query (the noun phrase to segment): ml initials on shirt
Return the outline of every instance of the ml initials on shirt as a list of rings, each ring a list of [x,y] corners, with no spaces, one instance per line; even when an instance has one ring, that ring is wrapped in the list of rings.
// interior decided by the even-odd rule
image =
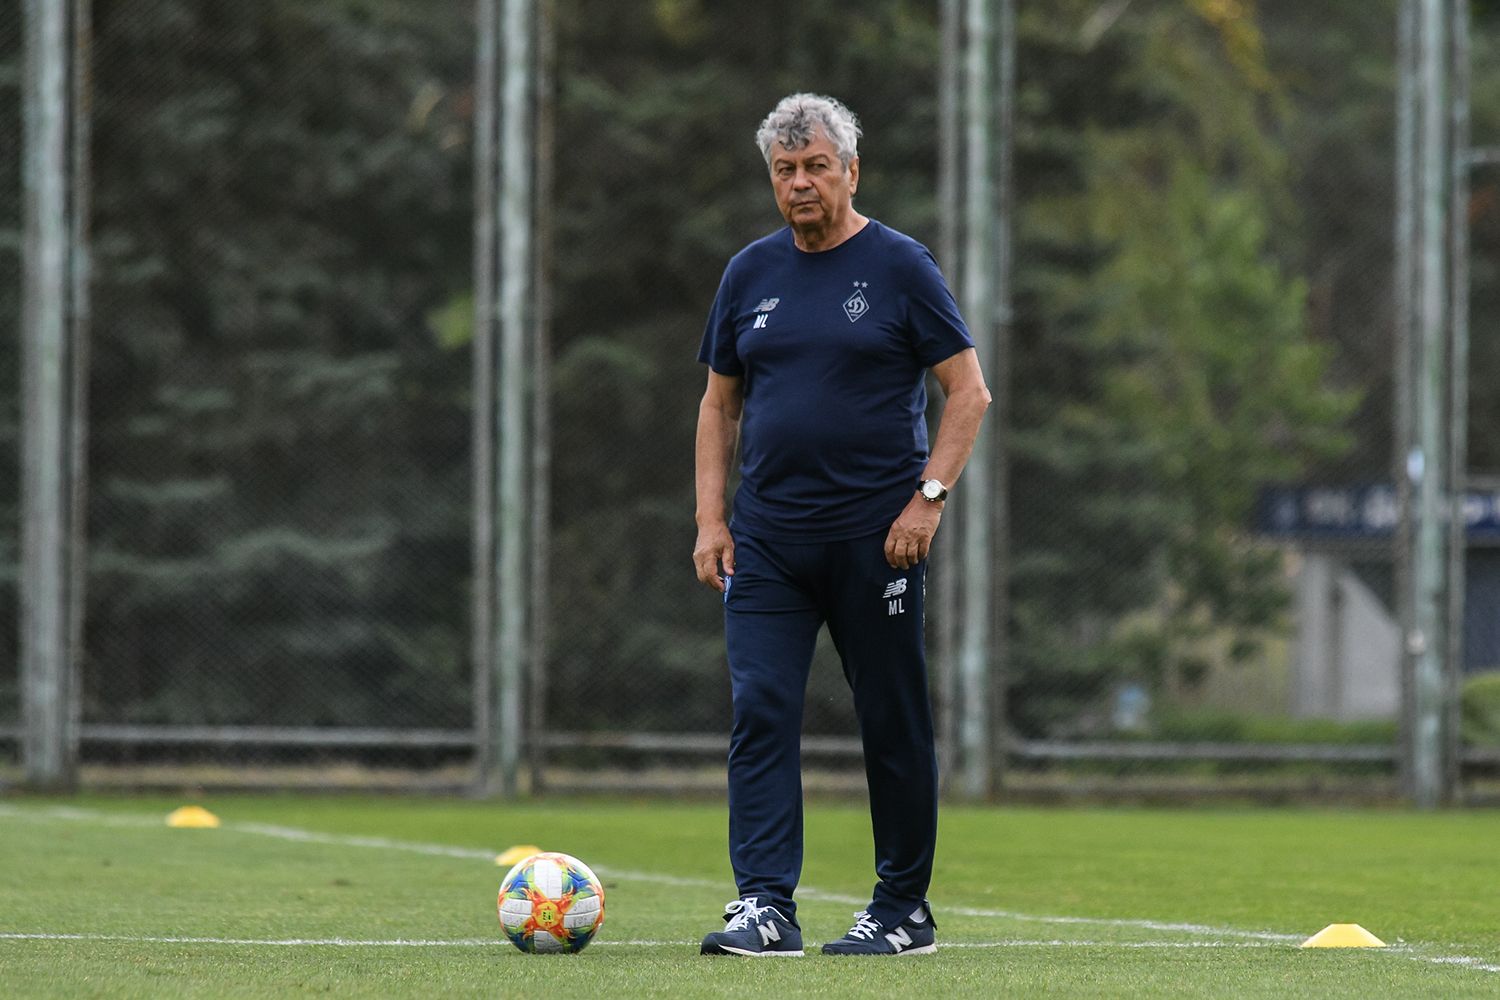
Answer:
[[[766,328],[770,312],[774,310],[781,301],[780,297],[763,298],[753,311],[755,315],[752,328],[757,329]]]

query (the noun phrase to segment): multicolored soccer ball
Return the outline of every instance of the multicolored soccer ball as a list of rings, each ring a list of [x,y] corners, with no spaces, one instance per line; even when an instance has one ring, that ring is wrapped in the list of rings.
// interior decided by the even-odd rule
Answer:
[[[593,938],[604,920],[604,893],[602,885],[594,874],[583,862],[564,853],[542,852],[523,859],[512,868],[501,883],[498,896],[498,914],[502,929],[516,947],[525,953],[569,953],[581,951]]]

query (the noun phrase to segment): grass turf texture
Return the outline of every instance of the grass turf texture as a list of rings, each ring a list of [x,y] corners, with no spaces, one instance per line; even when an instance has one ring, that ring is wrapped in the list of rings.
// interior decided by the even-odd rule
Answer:
[[[1500,945],[1493,936],[1494,845],[1500,842],[1500,813],[1415,814],[1398,812],[944,809],[933,898],[939,925],[940,954],[891,960],[829,959],[812,951],[843,932],[870,891],[871,847],[863,807],[815,803],[809,810],[801,920],[811,953],[806,958],[757,961],[699,957],[696,944],[734,892],[725,859],[723,807],[669,802],[547,801],[509,806],[461,801],[245,796],[205,801],[226,823],[221,830],[169,830],[162,820],[181,801],[150,798],[16,799],[0,802],[0,934],[81,935],[65,940],[0,937],[0,983],[6,996],[268,997],[314,993],[350,996],[963,996],[1500,996]],[[526,956],[502,940],[493,899],[502,874],[491,855],[520,842],[581,856],[607,885],[607,919],[597,941],[578,956]],[[1296,944],[1330,922],[1359,922],[1396,948],[1310,952]],[[327,835],[327,841],[271,834],[257,822]],[[451,855],[402,849],[403,843],[460,848]],[[335,940],[426,944],[331,944]]]

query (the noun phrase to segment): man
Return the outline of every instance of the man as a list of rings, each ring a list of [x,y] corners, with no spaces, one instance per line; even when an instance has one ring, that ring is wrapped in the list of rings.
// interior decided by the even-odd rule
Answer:
[[[925,561],[949,492],[966,462],[990,399],[970,336],[930,253],[918,243],[853,209],[859,179],[858,122],[844,105],[827,97],[797,93],[780,101],[756,134],[786,228],[747,246],[727,265],[698,355],[710,368],[695,441],[698,534],[693,558],[700,581],[723,594],[734,717],[729,760],[730,854],[740,896],[726,907],[727,927],[704,938],[702,953],[765,956],[804,954],[793,895],[803,862],[800,721],[817,629],[826,622],[852,690],[864,748],[878,875],[872,901],[845,936],[823,947],[829,955],[919,954],[935,951],[934,923],[926,901],[936,838],[937,770],[923,643]],[[931,368],[947,397],[941,427],[929,457],[924,376]],[[725,516],[725,489],[738,443],[742,476],[730,525]]]

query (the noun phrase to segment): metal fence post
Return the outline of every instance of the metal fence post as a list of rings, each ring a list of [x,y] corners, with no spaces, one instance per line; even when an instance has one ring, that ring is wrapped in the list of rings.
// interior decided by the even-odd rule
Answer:
[[[499,517],[493,598],[496,611],[496,790],[506,796],[516,794],[521,760],[523,713],[522,690],[530,614],[531,589],[525,579],[530,498],[527,488],[529,468],[529,350],[534,288],[532,103],[534,91],[533,33],[535,21],[534,0],[503,0],[501,24],[502,76],[500,87],[499,151],[499,219],[500,267],[497,308],[499,342],[497,507]]]
[[[1447,392],[1448,242],[1449,126],[1446,0],[1412,0],[1416,8],[1402,27],[1411,31],[1411,58],[1402,60],[1402,71],[1411,73],[1408,112],[1413,118],[1401,137],[1414,148],[1402,162],[1411,165],[1412,240],[1409,347],[1397,361],[1408,370],[1408,419],[1401,428],[1407,501],[1402,506],[1402,517],[1408,520],[1402,566],[1404,736],[1407,792],[1417,806],[1430,809],[1442,801],[1446,770],[1444,738],[1447,640],[1444,604],[1448,446],[1444,425]]]
[[[994,572],[991,505],[994,483],[991,456],[992,427],[982,428],[966,469],[959,498],[963,535],[958,667],[960,792],[967,799],[987,797],[991,784],[992,713],[990,704],[991,598]],[[964,255],[960,293],[963,310],[971,325],[981,364],[987,371],[994,366],[994,228],[992,65],[990,58],[994,36],[991,0],[968,0],[964,46],[965,105],[963,114],[965,142]]]
[[[26,780],[35,787],[66,788],[75,783],[77,759],[75,617],[81,613],[70,593],[81,578],[82,542],[76,521],[82,499],[74,490],[81,464],[81,429],[75,426],[81,388],[80,348],[87,270],[81,247],[86,225],[79,217],[83,162],[71,114],[78,109],[72,47],[87,36],[73,34],[71,5],[29,0],[24,5],[25,30],[23,83],[24,121],[22,348],[22,476],[21,652],[23,740]]]
[[[523,674],[529,648],[533,592],[525,573],[531,561],[528,539],[534,495],[527,485],[531,471],[531,351],[535,335],[534,144],[531,132],[534,81],[535,0],[479,0],[478,88],[484,92],[476,106],[479,135],[475,163],[482,173],[476,187],[476,327],[475,476],[490,481],[476,484],[475,540],[476,574],[488,576],[475,591],[476,697],[486,699],[475,715],[488,746],[482,758],[479,782],[483,790],[509,797],[518,791],[523,741]],[[490,59],[498,53],[498,71]],[[497,145],[486,149],[491,135]]]

